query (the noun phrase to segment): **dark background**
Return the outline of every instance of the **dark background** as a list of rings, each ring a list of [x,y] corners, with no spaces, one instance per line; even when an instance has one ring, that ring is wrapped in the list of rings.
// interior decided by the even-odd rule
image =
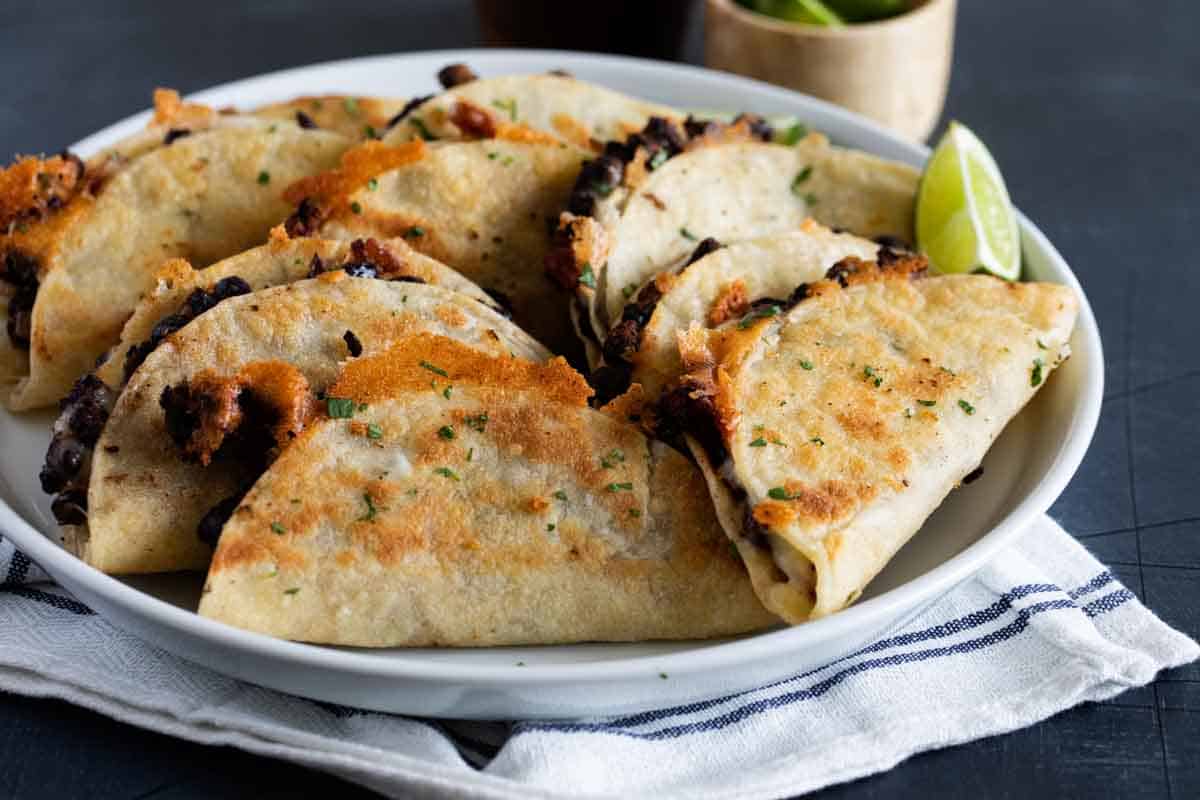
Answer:
[[[965,121],[986,141],[1003,167],[1014,200],[1048,234],[1075,269],[1099,317],[1106,354],[1106,400],[1097,436],[1080,472],[1051,512],[1169,623],[1200,636],[1200,467],[1200,263],[1195,232],[1200,225],[1200,44],[1200,4],[1192,0],[1053,2],[1042,0],[962,1],[948,115]],[[20,4],[3,0],[0,9],[0,159],[16,152],[54,151],[145,106],[156,84],[192,91],[268,70],[360,55],[480,44],[480,37],[469,2],[258,2],[251,8],[223,0],[195,3],[133,2]],[[1155,685],[1071,710],[1030,729],[913,758],[888,773],[827,791],[822,797],[924,798],[946,794],[981,797],[1200,797],[1200,665],[1165,673]],[[363,794],[332,778],[225,748],[207,748],[148,733],[59,702],[0,695],[0,796],[125,798],[262,797]],[[702,63],[699,15],[686,34],[685,60]],[[646,2],[644,25],[656,25],[654,3]]]

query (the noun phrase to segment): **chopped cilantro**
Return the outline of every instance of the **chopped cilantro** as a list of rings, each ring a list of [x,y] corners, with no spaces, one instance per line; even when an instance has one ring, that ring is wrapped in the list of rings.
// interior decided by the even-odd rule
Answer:
[[[795,123],[785,130],[777,134],[778,143],[788,146],[794,145],[807,135],[808,131],[807,127],[801,123]]]
[[[863,369],[864,379],[869,382],[873,382],[875,387],[880,387],[883,381],[883,379],[871,365],[865,365]]]
[[[954,371],[944,366],[939,366],[939,370],[952,376],[955,376],[956,374]]]
[[[811,165],[804,167],[793,179],[790,186],[791,192],[798,197],[802,195],[801,186],[811,177],[813,169]]]
[[[685,227],[681,227],[679,230],[680,235],[686,239],[692,241],[696,241],[698,238]]]
[[[617,463],[622,463],[625,461],[625,457],[622,451],[618,449],[614,449],[605,456],[601,458],[601,464],[606,469],[613,469]]]
[[[660,679],[666,680],[668,677],[667,673],[663,672],[660,672],[659,675]]]
[[[1040,357],[1033,360],[1033,368],[1031,374],[1031,387],[1037,387],[1043,382],[1043,374],[1044,362]]]
[[[1037,340],[1036,338],[1036,343],[1039,348],[1043,350],[1047,349],[1047,347],[1042,341],[1039,337]]]
[[[465,424],[470,428],[480,433],[485,432],[486,426],[489,420],[488,414],[484,412],[476,416],[468,416],[464,418]]]
[[[259,173],[257,177],[257,182],[261,185],[267,185],[270,181],[270,173],[264,170]]]
[[[448,467],[439,467],[434,470],[434,473],[455,481],[461,481],[460,476],[453,470]]]
[[[637,291],[637,285],[632,283],[631,283],[622,288],[622,292],[625,298],[628,299],[632,297]]]
[[[282,535],[286,533],[284,526],[277,521],[271,523],[270,527],[273,532],[278,535]]]
[[[759,320],[777,316],[780,312],[780,306],[776,305],[770,305],[753,310],[743,317],[739,323],[738,328],[743,330],[751,326]]]
[[[649,158],[647,165],[650,170],[656,169],[668,160],[670,154],[664,149],[659,149]]]
[[[628,510],[629,516],[636,518],[641,518],[641,510],[634,508]]]
[[[369,439],[378,440],[383,437],[383,430],[377,423],[369,423],[367,429],[367,436]]]
[[[632,483],[628,482],[623,483],[609,483],[606,488],[610,492],[627,491],[631,491],[633,487]]]
[[[352,115],[358,115],[359,111],[359,107],[357,99],[353,97],[346,97],[343,101],[343,105],[346,112]]]
[[[567,495],[565,491],[561,490],[557,490],[552,494],[555,498],[561,501],[565,501],[568,499]]]
[[[356,405],[352,399],[346,398],[328,397],[326,399],[327,413],[329,417],[336,419],[349,419],[353,417]]]
[[[350,210],[355,214],[362,214],[362,207],[360,203],[356,201],[352,201],[350,205]]]
[[[452,388],[453,390],[453,385],[449,385],[445,387],[442,393],[444,398],[448,400],[451,398]]]
[[[469,448],[466,458],[468,462],[473,462],[473,455],[474,447]]]
[[[367,403],[359,403],[357,409],[360,412],[366,411],[369,407]]]
[[[814,366],[812,362],[807,360],[801,360],[799,363],[800,367],[805,370],[808,371],[812,370]]]
[[[300,591],[300,587],[293,587],[284,591],[284,595],[295,595]]]
[[[548,523],[546,527],[547,532],[551,532],[555,530],[556,526],[556,525],[552,523]]]
[[[513,99],[503,100],[498,99],[492,101],[492,105],[508,113],[511,121],[517,122],[517,101],[514,97]]]
[[[820,447],[823,447],[825,443],[821,437],[816,436],[809,439],[810,442],[815,444]]]
[[[427,370],[443,377],[448,377],[447,372],[440,368],[426,361],[422,360],[418,363],[421,367]]]
[[[403,233],[404,238],[418,238],[424,236],[425,230],[418,226],[412,226]]]
[[[367,509],[363,516],[359,517],[358,521],[372,522],[376,517],[379,510],[374,503],[373,499],[369,492],[364,492],[361,497],[365,504]]]
[[[501,161],[501,165],[505,167],[510,166],[515,160],[513,156],[505,156]]]
[[[378,187],[378,180],[373,177],[368,180],[367,185],[368,190],[372,191],[376,191]]]
[[[269,133],[273,133],[277,131],[278,127],[278,125],[277,124],[273,124],[269,126],[268,131]]]
[[[601,197],[607,197],[614,191],[615,187],[614,185],[606,181],[595,181],[590,185],[591,190]]]
[[[448,425],[444,425],[438,431],[439,437],[446,440],[453,440],[455,437],[455,433],[453,427]]]
[[[418,134],[424,141],[433,141],[437,139],[429,130],[422,119],[414,116],[409,118],[410,122],[414,128],[416,128]]]
[[[920,400],[916,400],[920,405],[928,407],[933,407],[937,405],[935,400]]]
[[[965,400],[959,398],[958,403],[959,407],[968,415],[973,415],[975,412],[975,407]]]
[[[818,199],[814,193],[808,193],[803,196],[803,198],[807,206],[814,206],[818,204]]]
[[[363,131],[366,138],[374,139],[378,137],[376,129],[371,125],[367,124],[369,125],[365,125]]]
[[[911,419],[913,415],[912,410],[911,408],[906,408],[904,414],[906,419]]]
[[[767,443],[765,439],[760,436],[749,443],[749,447],[765,447]]]
[[[579,278],[579,283],[593,289],[595,288],[595,277],[590,262],[585,262],[582,266]]]
[[[499,157],[499,153],[493,151],[487,154],[487,158],[490,160],[494,160],[498,158]]]
[[[791,494],[785,487],[773,487],[768,491],[768,495],[771,499],[780,500],[788,500],[795,499],[796,495]]]

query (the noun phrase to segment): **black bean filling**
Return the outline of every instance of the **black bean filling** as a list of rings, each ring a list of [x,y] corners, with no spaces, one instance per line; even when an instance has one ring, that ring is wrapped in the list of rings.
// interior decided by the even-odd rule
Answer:
[[[0,273],[0,279],[14,286],[15,290],[8,303],[7,334],[15,348],[28,350],[30,346],[32,323],[32,313],[39,286],[37,274],[37,263],[32,257],[18,250],[10,250],[4,256],[4,260],[0,264],[4,268]]]
[[[199,522],[197,528],[197,534],[199,539],[215,549],[224,525],[232,515],[249,489],[248,485],[245,490],[221,500],[209,510]]]
[[[322,218],[322,213],[319,207],[309,198],[304,198],[295,211],[284,222],[285,231],[293,238],[309,236],[316,232]]]
[[[363,347],[361,342],[357,336],[351,330],[347,330],[344,334],[343,339],[347,346],[348,351],[351,357],[357,358],[363,353]]]
[[[477,80],[478,76],[468,67],[464,64],[460,63],[454,63],[442,68],[437,74],[437,79],[444,89],[449,89]]]
[[[86,476],[83,470],[108,418],[116,394],[95,376],[90,374],[78,379],[69,394],[60,403],[60,414],[54,425],[51,440],[39,477],[42,489],[48,494],[60,494],[52,504],[52,511],[60,524],[81,524],[86,515]]]
[[[197,288],[189,294],[180,310],[160,320],[153,329],[148,339],[130,348],[126,354],[124,364],[124,380],[127,382],[136,370],[163,340],[183,327],[196,317],[212,308],[223,300],[251,292],[251,287],[241,277],[231,276],[219,281],[210,289]]]
[[[607,143],[601,155],[584,163],[568,201],[568,211],[579,216],[592,216],[598,201],[612,193],[622,182],[626,165],[634,159],[640,149],[645,148],[647,168],[653,170],[670,158],[682,152],[687,142],[686,137],[674,123],[662,117],[651,117],[641,132],[629,135],[624,142],[611,141]]]
[[[406,118],[411,112],[435,95],[430,94],[413,98],[406,103],[398,113],[388,120],[386,127],[389,130]]]
[[[654,281],[642,287],[635,299],[623,308],[621,320],[610,330],[601,347],[604,362],[591,374],[589,381],[595,390],[595,405],[601,406],[628,390],[632,379],[632,357],[639,350],[645,326],[651,318],[663,295]],[[721,248],[721,243],[713,237],[706,237],[698,245],[680,270],[679,274],[705,256]]]
[[[295,115],[297,124],[303,129],[316,129],[319,127],[315,121],[308,114],[301,110],[297,110]]]
[[[228,468],[236,469],[240,474],[242,488],[238,494],[224,499],[215,505],[198,524],[197,535],[214,547],[222,527],[251,486],[268,468],[276,456],[278,449],[273,430],[279,420],[279,412],[257,395],[253,389],[245,389],[236,398],[243,417],[235,429],[227,433],[213,456],[214,461],[221,461]],[[203,393],[194,391],[186,381],[177,385],[165,387],[160,398],[168,434],[181,450],[181,456],[188,461],[197,460],[182,451],[210,409],[213,400]]]
[[[511,298],[505,293],[499,290],[485,287],[484,291],[496,304],[498,313],[506,318],[511,320],[513,316],[513,308]]]
[[[181,129],[173,128],[168,130],[164,137],[163,143],[167,147],[177,140],[192,135],[192,131],[188,129]]]
[[[963,478],[962,483],[964,485],[971,484],[984,475],[984,467],[981,465],[969,473]]]

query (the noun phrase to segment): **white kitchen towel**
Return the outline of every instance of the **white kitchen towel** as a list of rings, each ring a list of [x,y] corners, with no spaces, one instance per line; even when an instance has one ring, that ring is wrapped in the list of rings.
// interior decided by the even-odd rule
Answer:
[[[1148,682],[1162,669],[1195,660],[1197,643],[1160,621],[1056,523],[1046,518],[967,582],[879,641],[825,666],[758,689],[707,701],[624,716],[544,722],[446,722],[367,712],[305,700],[232,680],[155,648],[112,626],[57,588],[27,582],[42,573],[0,540],[0,690],[60,698],[132,724],[198,742],[227,745],[329,771],[390,796],[522,798],[653,796],[657,797],[768,798],[793,795],[886,770],[914,753],[1022,728],[1084,701],[1103,699]]]

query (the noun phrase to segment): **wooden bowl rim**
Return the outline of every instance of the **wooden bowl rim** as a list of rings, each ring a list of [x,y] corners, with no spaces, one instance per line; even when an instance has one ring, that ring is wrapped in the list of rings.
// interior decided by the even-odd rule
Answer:
[[[707,0],[707,5],[719,7],[731,14],[742,24],[768,31],[788,34],[799,37],[837,39],[851,39],[883,32],[887,29],[916,24],[925,17],[955,4],[956,0],[924,0],[921,5],[897,16],[870,22],[848,24],[839,28],[833,28],[779,19],[745,8],[733,0]]]

